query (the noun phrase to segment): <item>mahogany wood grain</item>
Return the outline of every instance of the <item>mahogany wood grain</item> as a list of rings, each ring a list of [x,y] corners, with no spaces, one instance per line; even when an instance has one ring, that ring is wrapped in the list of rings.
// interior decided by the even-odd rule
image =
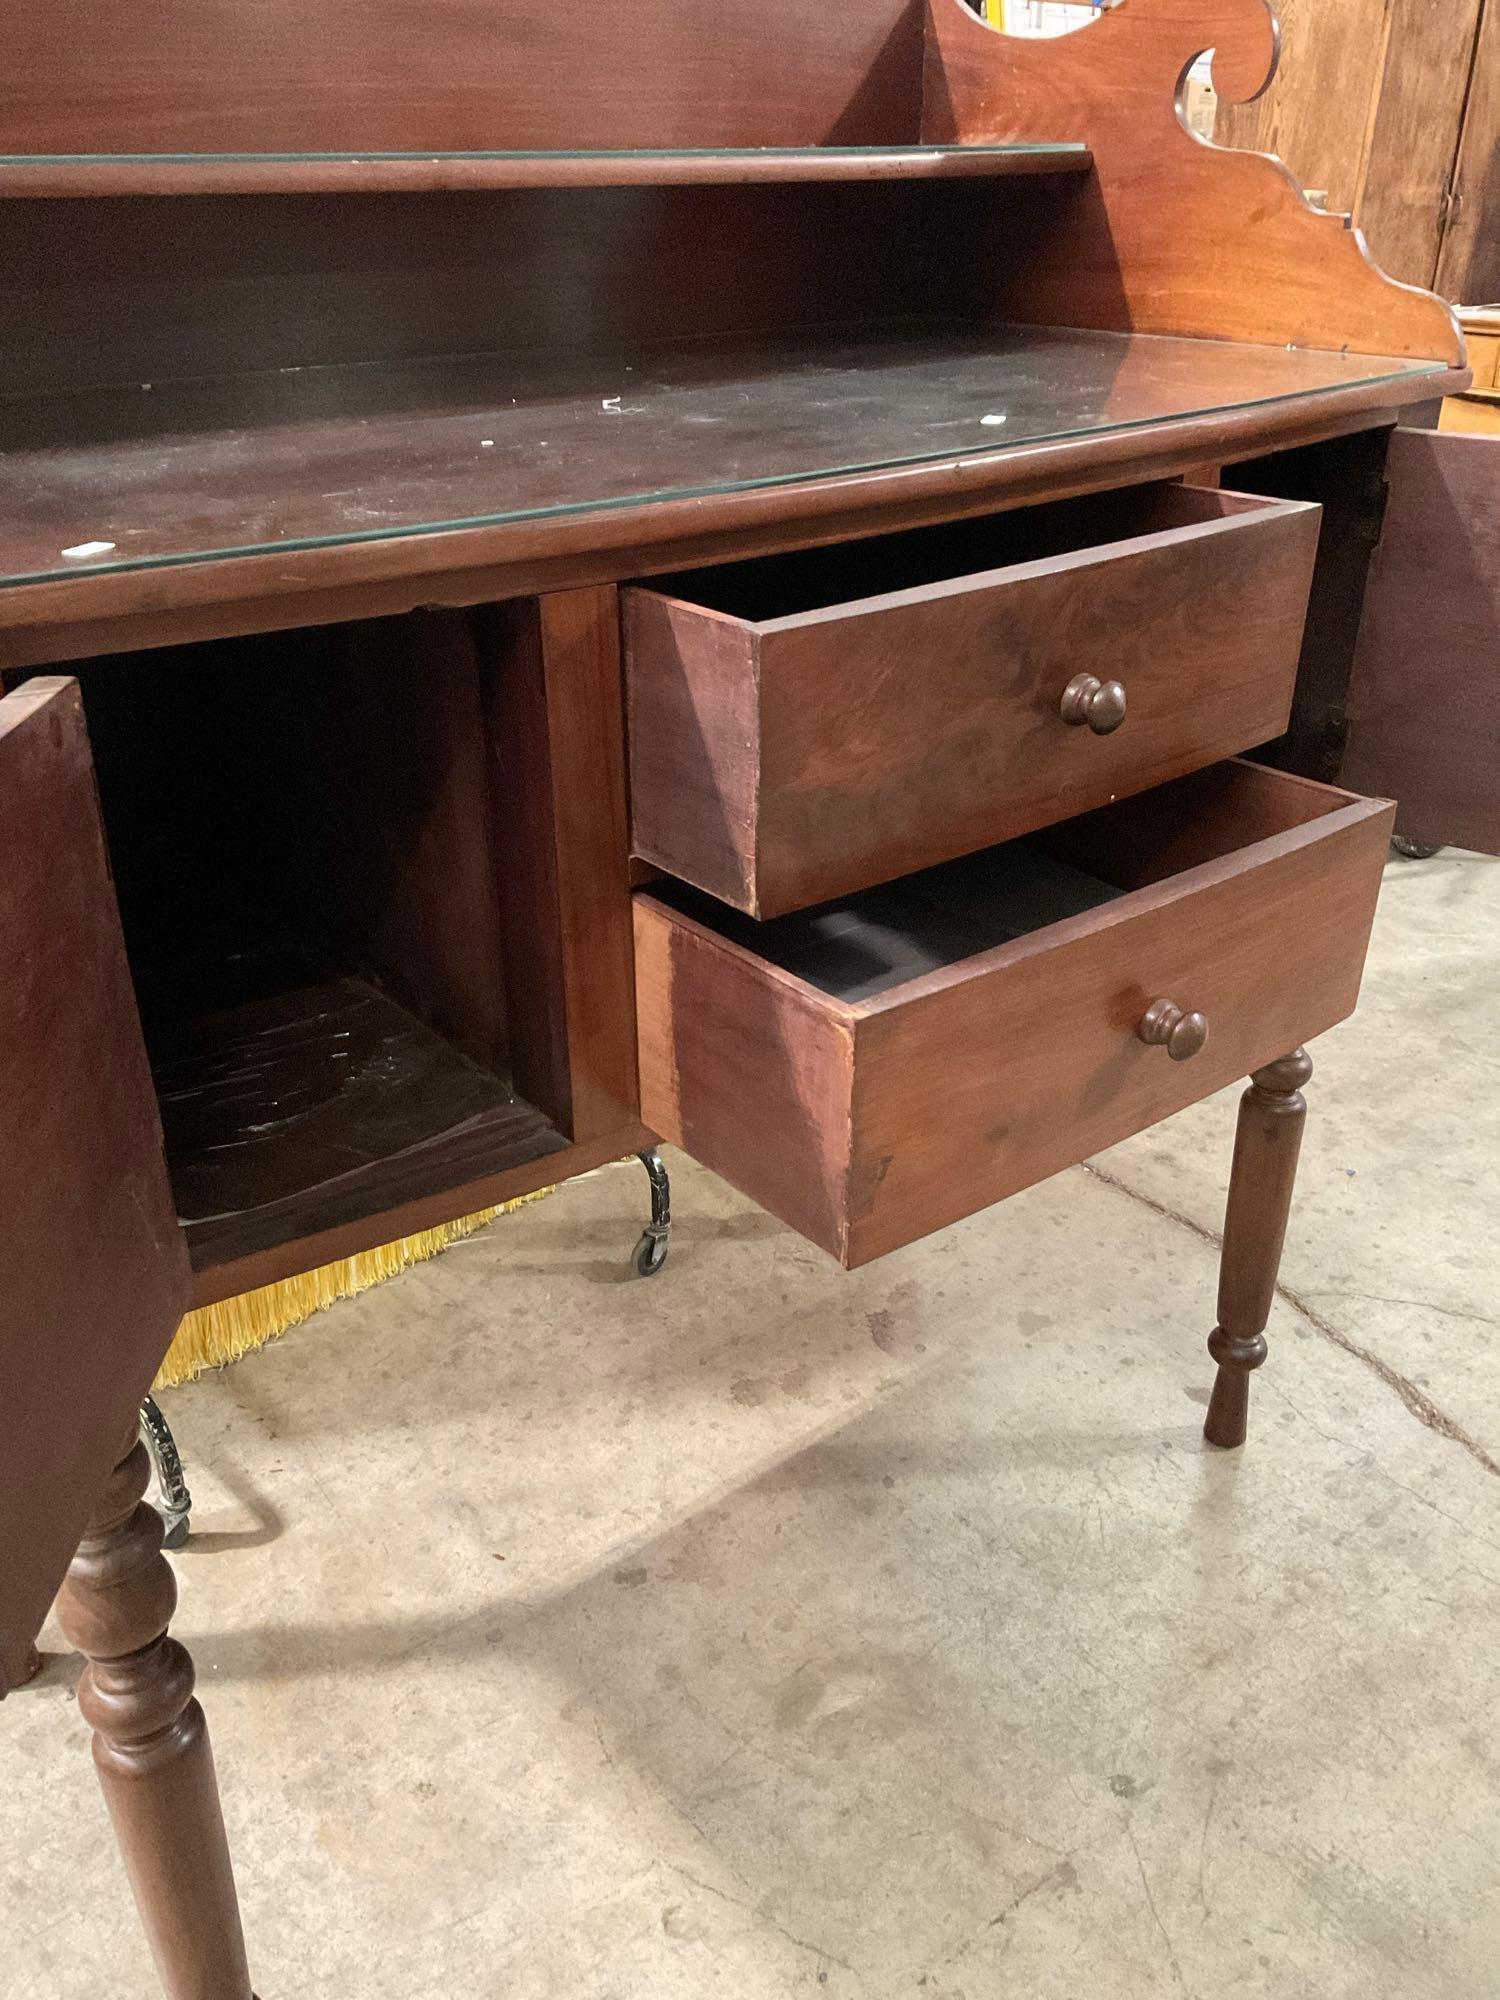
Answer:
[[[0,1696],[24,1678],[36,1635],[186,1303],[187,1269],[162,1156],[161,1129],[140,1033],[101,830],[81,705],[73,682],[41,678],[0,700],[0,1036],[0,1235],[6,1281],[0,1289],[0,1410],[4,1411],[5,1445],[0,1454]]]
[[[512,1066],[518,1087],[574,1141],[588,1141],[638,1116],[629,897],[623,706],[616,592],[600,588],[515,601],[480,617],[478,629],[490,747],[490,783],[496,875],[505,927]]]
[[[1391,439],[1387,473],[1390,491],[1381,541],[1375,557],[1349,692],[1349,737],[1342,775],[1351,786],[1397,799],[1397,829],[1417,839],[1500,853],[1500,462],[1500,439],[1455,432],[1397,430]]]
[[[1286,169],[1269,157],[1214,148],[1189,131],[1181,111],[1187,71],[1198,55],[1214,50],[1213,81],[1223,102],[1254,99],[1274,73],[1278,50],[1275,17],[1266,0],[1124,0],[1069,37],[1041,41],[1000,37],[959,0],[930,0],[923,138],[938,143],[1013,142],[1065,125],[1094,152],[1095,175],[1074,189],[1056,226],[1031,238],[1027,268],[1005,272],[1006,313],[1043,322],[1429,356],[1460,366],[1463,346],[1450,309],[1430,295],[1399,286],[1378,271],[1348,220],[1312,209]],[[1000,219],[1005,256],[1026,250],[1025,226]],[[977,244],[972,267],[980,287],[999,285]]]
[[[753,926],[686,890],[637,893],[636,908],[643,1117],[658,1130],[852,1267],[969,1214],[1169,1115],[1347,1015],[1355,1004],[1391,820],[1391,808],[1244,763],[1231,763],[1088,816],[1043,842],[1075,866],[1083,855],[1124,894],[968,957],[960,940],[984,907],[980,864],[959,864],[972,911],[933,965],[932,926],[912,959],[931,968],[856,1000],[843,999],[756,952],[779,928]],[[1193,1061],[1177,1063],[1136,1036],[1146,1009],[1163,993],[1207,1017],[1212,1033]],[[891,954],[888,923],[862,934],[858,897],[821,919],[859,990],[868,962]],[[950,915],[959,908],[940,868],[927,891]],[[1003,883],[1004,849],[983,864]]]
[[[1274,736],[1286,722],[1318,530],[1316,508],[1257,504],[1222,493],[1168,486],[804,558],[720,570],[626,593],[624,606],[631,725],[632,839],[636,854],[757,916],[768,917],[914,871],[1143,789]],[[1122,681],[1126,720],[1105,739],[1067,726],[1062,697],[1076,676]]]
[[[265,0],[250,11],[234,0],[55,0],[10,20],[0,90],[0,147],[11,153],[91,153],[448,150],[914,143],[918,129],[922,22],[921,0],[848,0],[838,7],[810,6],[803,0],[729,0],[708,10],[693,0],[631,0],[594,12],[509,0]]]
[[[1218,1322],[1207,1343],[1218,1368],[1204,1426],[1205,1439],[1219,1447],[1236,1448],[1246,1441],[1250,1374],[1267,1359],[1265,1332],[1274,1299],[1306,1114],[1301,1088],[1311,1077],[1313,1066],[1304,1049],[1299,1049],[1257,1070],[1241,1100],[1223,1236],[1218,1299]]]
[[[205,1717],[194,1695],[194,1668],[185,1648],[165,1635],[178,1596],[172,1568],[161,1553],[162,1519],[144,1499],[151,1464],[132,1424],[120,1459],[95,1506],[57,1605],[64,1633],[87,1659],[77,1699],[92,1729],[94,1762],[166,2000],[253,2000],[230,1859]]]

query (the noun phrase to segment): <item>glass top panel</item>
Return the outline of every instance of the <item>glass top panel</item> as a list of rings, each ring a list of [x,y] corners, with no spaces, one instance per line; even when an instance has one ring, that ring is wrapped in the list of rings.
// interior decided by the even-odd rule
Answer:
[[[267,554],[559,517],[957,459],[1445,371],[1442,363],[1207,341],[1026,327],[929,324],[805,335],[795,342],[689,343],[606,356],[503,353],[364,367],[319,367],[0,400],[0,584],[17,585],[91,572],[145,570],[214,557]]]
[[[1089,149],[1080,142],[1031,142],[987,145],[875,146],[613,149],[278,152],[0,154],[0,168],[43,166],[179,165],[185,168],[207,164],[270,164],[473,161],[525,164],[569,160],[634,163],[693,161],[734,163],[778,159],[813,162],[830,159],[923,158],[974,159],[1043,155],[1082,155]]]

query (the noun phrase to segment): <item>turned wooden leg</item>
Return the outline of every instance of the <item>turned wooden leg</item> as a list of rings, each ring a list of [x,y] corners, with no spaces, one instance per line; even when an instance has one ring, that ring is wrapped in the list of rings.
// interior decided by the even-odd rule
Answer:
[[[1310,1079],[1313,1067],[1304,1049],[1299,1049],[1254,1073],[1240,1105],[1224,1229],[1217,1308],[1219,1321],[1207,1344],[1218,1367],[1203,1433],[1216,1446],[1234,1448],[1244,1444],[1247,1428],[1250,1374],[1266,1360],[1265,1331],[1273,1302],[1306,1113],[1301,1087]]]
[[[237,1902],[205,1719],[193,1692],[193,1665],[183,1647],[165,1634],[176,1603],[176,1578],[161,1552],[162,1523],[143,1497],[150,1475],[149,1457],[132,1427],[127,1449],[98,1504],[57,1604],[64,1633],[88,1660],[79,1688],[79,1705],[94,1730],[94,1757],[118,1843],[168,2000],[252,2000]]]

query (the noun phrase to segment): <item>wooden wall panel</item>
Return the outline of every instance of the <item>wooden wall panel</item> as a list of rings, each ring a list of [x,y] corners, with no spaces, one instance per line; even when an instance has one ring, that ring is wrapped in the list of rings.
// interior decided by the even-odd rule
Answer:
[[[1214,137],[1223,146],[1274,154],[1283,161],[1304,188],[1326,190],[1330,209],[1353,211],[1363,184],[1375,108],[1380,93],[1390,22],[1390,0],[1278,0],[1283,52],[1276,76],[1263,96],[1247,104],[1220,103]]]
[[[0,153],[41,153],[551,149],[900,142],[916,136],[922,0],[622,0],[587,8],[550,0],[151,0],[48,0],[48,5],[8,8],[0,80]]]
[[[1500,10],[1486,0],[1279,0],[1284,58],[1269,91],[1252,105],[1221,105],[1215,132],[1219,144],[1278,154],[1304,187],[1326,191],[1329,209],[1352,213],[1380,267],[1403,282],[1437,288],[1457,302],[1475,301],[1465,267],[1474,251],[1500,113]],[[1480,115],[1467,155],[1469,188],[1461,204],[1447,201],[1472,84]],[[1445,230],[1456,246],[1444,256]],[[1476,61],[1476,35],[1485,36]]]
[[[1500,0],[1482,0],[1483,16],[1475,52],[1454,180],[1454,193],[1436,274],[1437,289],[1457,302],[1479,306],[1500,299]]]

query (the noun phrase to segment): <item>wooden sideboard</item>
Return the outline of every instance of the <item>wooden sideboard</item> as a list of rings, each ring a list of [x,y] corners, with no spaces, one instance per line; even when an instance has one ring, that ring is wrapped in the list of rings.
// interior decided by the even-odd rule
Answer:
[[[18,1685],[58,1588],[120,1844],[171,2000],[244,2000],[250,1990],[204,1724],[181,1647],[133,1417],[182,1311],[672,1140],[851,1266],[973,1212],[1245,1076],[1218,1303],[1209,1440],[1240,1444],[1280,1253],[1311,1066],[1301,1046],[1354,1008],[1391,821],[1495,846],[1497,444],[1404,428],[1468,377],[1453,314],[1374,270],[1355,231],[1309,208],[1276,162],[1208,147],[1182,121],[1186,70],[1209,47],[1221,96],[1247,100],[1272,73],[1276,30],[1263,0],[1127,0],[1063,42],[1008,41],[955,1],[634,1],[588,16],[513,0],[371,0],[354,31],[334,0],[63,0],[15,21],[0,86],[0,260],[6,297],[0,476],[0,1234],[9,1278],[0,1305],[0,1691]]]

